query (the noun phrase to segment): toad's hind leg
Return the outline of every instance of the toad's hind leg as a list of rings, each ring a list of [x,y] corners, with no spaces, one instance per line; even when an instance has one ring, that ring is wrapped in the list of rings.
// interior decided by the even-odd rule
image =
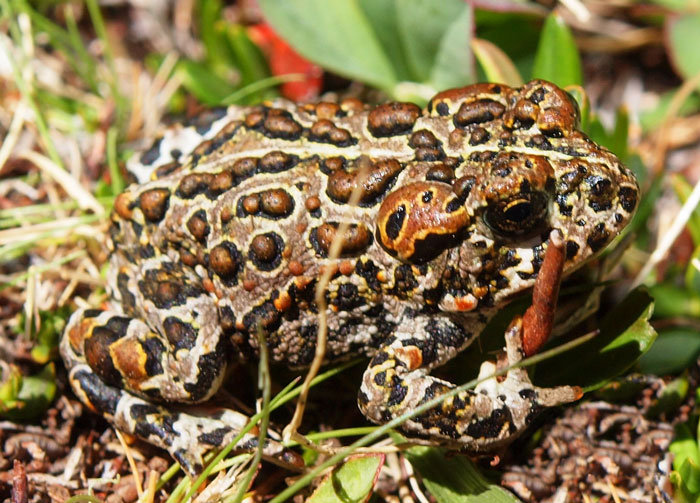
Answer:
[[[120,430],[167,450],[192,475],[202,469],[202,455],[210,449],[224,447],[231,442],[248,420],[244,415],[225,409],[197,412],[192,406],[182,409],[170,402],[194,403],[208,398],[220,385],[230,353],[217,325],[210,342],[215,341],[211,348],[198,340],[196,352],[190,343],[183,349],[183,327],[168,330],[164,336],[151,330],[143,321],[110,311],[82,310],[73,314],[61,340],[61,352],[69,372],[69,381],[74,391],[84,404],[102,415]],[[279,464],[296,465],[293,455],[269,439],[263,447],[265,457]],[[237,443],[236,450],[253,450],[257,445],[257,436],[247,434]],[[190,334],[191,344],[196,340],[197,333]]]
[[[581,390],[575,387],[539,388],[533,385],[524,369],[515,368],[508,371],[504,379],[490,378],[482,382],[473,390],[465,390],[445,400],[435,407],[405,422],[401,426],[409,435],[431,439],[447,445],[475,452],[492,450],[508,443],[524,431],[541,408],[573,401],[581,397]],[[470,335],[445,316],[429,317],[421,315],[406,321],[397,331],[394,340],[378,350],[365,372],[358,402],[365,416],[377,423],[385,423],[456,387],[452,384],[428,375],[429,371],[450,359],[469,343]],[[523,358],[522,341],[522,321],[518,317],[506,331],[506,350],[509,366],[517,363]],[[493,374],[496,369],[492,362],[484,362],[479,377],[483,379]],[[475,326],[480,330],[482,326],[476,321]]]

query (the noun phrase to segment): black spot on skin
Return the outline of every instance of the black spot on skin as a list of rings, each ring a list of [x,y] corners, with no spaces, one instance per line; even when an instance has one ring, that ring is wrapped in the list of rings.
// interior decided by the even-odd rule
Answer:
[[[142,348],[147,357],[145,368],[146,371],[149,376],[155,376],[163,373],[163,368],[161,364],[161,358],[166,349],[162,342],[157,337],[149,337],[141,342]]]
[[[535,397],[536,393],[533,389],[523,389],[519,391],[519,393],[520,397],[526,400],[531,400]]]
[[[341,311],[349,311],[364,304],[364,300],[358,293],[358,289],[353,283],[344,283],[339,286],[337,294],[331,301],[332,305],[336,306]]]
[[[556,198],[556,202],[559,207],[560,213],[564,216],[571,216],[573,208],[572,206],[567,204],[568,198],[566,194],[559,194]]]
[[[174,427],[175,417],[164,409],[150,405],[142,404],[135,404],[130,407],[129,411],[136,426],[134,433],[141,438],[147,439],[151,436],[159,438],[169,444],[172,443],[172,438],[178,435]],[[147,416],[156,416],[155,420]]]
[[[394,286],[391,291],[395,295],[400,298],[408,298],[414,289],[418,287],[418,282],[413,273],[413,268],[408,264],[402,264],[395,269],[394,274]]]
[[[189,121],[188,125],[194,126],[197,133],[203,135],[209,131],[213,123],[225,116],[227,112],[227,107],[216,107],[214,108],[208,109],[203,113],[196,116],[193,120]]]
[[[230,353],[228,343],[226,338],[221,338],[217,346],[212,352],[204,354],[197,361],[197,366],[198,374],[195,382],[188,382],[184,384],[184,388],[189,394],[191,400],[195,402],[203,400],[213,392],[213,383],[226,369],[226,364]]]
[[[619,213],[615,213],[614,217],[617,224],[618,223],[622,223],[624,219],[624,217]]]
[[[531,186],[529,181],[525,179],[524,178],[521,182],[520,187],[520,192],[526,194],[531,192]]]
[[[90,337],[85,340],[84,345],[84,352],[88,362],[98,376],[108,385],[112,385],[121,387],[122,383],[122,378],[121,374],[114,365],[113,361],[110,354],[110,345],[117,341],[125,335],[130,319],[126,317],[113,317],[104,325],[94,327]]]
[[[501,270],[508,269],[517,266],[522,260],[516,256],[516,252],[510,248],[506,253],[506,254],[500,257],[500,262],[498,265],[498,269]]]
[[[422,196],[422,200],[424,203],[428,203],[432,200],[433,196],[433,193],[430,191],[425,191]]]
[[[75,373],[74,378],[80,385],[87,397],[90,403],[101,413],[114,415],[119,401],[123,392],[118,389],[107,385],[95,374],[91,372],[82,370]]]
[[[401,205],[389,216],[385,225],[385,232],[387,236],[391,239],[396,239],[399,235],[405,219],[406,213],[406,209],[405,205]]]
[[[218,428],[210,432],[200,434],[197,438],[199,442],[210,445],[216,447],[222,447],[224,444],[224,440],[227,434],[231,433],[232,430],[229,428]]]
[[[392,380],[391,387],[388,399],[386,405],[388,407],[392,407],[397,405],[401,403],[407,395],[408,389],[401,381],[397,376],[394,376]]]
[[[608,179],[598,176],[589,176],[586,181],[590,188],[589,206],[596,212],[605,211],[609,210],[612,206],[612,201],[613,193],[612,182]]]
[[[473,423],[468,426],[466,431],[468,435],[474,438],[495,438],[499,436],[503,430],[505,426],[509,424],[513,427],[511,414],[506,407],[494,410],[488,418],[482,418]]]
[[[530,94],[529,99],[531,101],[536,104],[538,104],[543,100],[544,100],[545,95],[547,92],[543,87],[539,87]]]
[[[463,329],[451,323],[447,323],[437,318],[432,318],[425,324],[425,330],[430,336],[424,339],[416,340],[413,344],[421,349],[423,365],[428,365],[437,360],[446,348],[461,348],[469,336]]]
[[[552,146],[548,139],[542,135],[534,135],[532,138],[525,142],[525,147],[536,148],[543,150],[551,150]]]
[[[446,206],[446,210],[449,214],[458,210],[463,206],[464,202],[464,198],[460,197],[456,197],[449,201],[449,202]]]
[[[154,141],[152,145],[140,155],[139,161],[144,165],[148,166],[154,163],[160,156],[160,146],[163,139],[162,137]]]
[[[143,279],[138,282],[138,288],[146,298],[153,302],[158,309],[167,309],[173,306],[184,304],[189,297],[197,297],[207,294],[201,287],[189,281],[183,281],[182,272],[176,271],[172,264],[164,263],[161,270],[153,269],[149,270],[144,274]]]
[[[171,150],[170,153],[172,159],[177,160],[181,157],[182,153],[183,152],[179,149],[175,148]]]
[[[604,223],[600,223],[595,226],[593,230],[587,239],[587,243],[594,253],[596,252],[605,246],[608,242],[609,238],[609,234]]]
[[[259,323],[262,328],[269,333],[278,329],[281,322],[281,317],[279,313],[272,302],[268,300],[262,304],[253,308],[252,310],[243,317],[243,323],[248,333],[255,333],[258,323]]]
[[[355,270],[357,274],[363,278],[369,287],[371,289],[376,292],[381,291],[382,287],[377,275],[380,270],[373,261],[369,260],[365,261],[361,260],[357,260]]]
[[[385,351],[379,351],[373,358],[370,363],[370,367],[380,366],[381,365],[389,359],[389,354]]]
[[[569,240],[566,243],[566,256],[567,260],[572,260],[576,256],[578,252],[580,247],[579,246],[576,242]]]
[[[618,195],[622,208],[629,213],[633,212],[637,204],[637,191],[630,187],[621,187],[619,190]]]
[[[382,371],[376,374],[375,373],[374,380],[375,384],[379,386],[383,386],[385,385],[386,375],[386,371]]]
[[[163,329],[168,340],[175,350],[193,348],[196,342],[197,333],[192,325],[184,322],[173,316],[168,316],[163,322]]]
[[[447,116],[449,113],[449,108],[447,104],[443,102],[441,102],[436,105],[435,109],[440,116]]]
[[[118,274],[117,279],[117,287],[121,295],[122,301],[122,306],[126,314],[134,314],[135,307],[136,303],[135,297],[128,284],[129,279],[128,275],[122,272]]]

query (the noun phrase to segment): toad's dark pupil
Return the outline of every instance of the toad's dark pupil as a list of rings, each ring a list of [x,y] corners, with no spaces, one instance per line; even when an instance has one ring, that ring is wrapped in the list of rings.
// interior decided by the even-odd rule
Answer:
[[[532,204],[527,200],[519,200],[510,203],[503,211],[503,215],[505,219],[513,223],[519,223],[527,221],[532,215]]]
[[[525,195],[521,194],[510,199],[496,203],[487,210],[483,217],[485,222],[490,228],[503,237],[514,236],[521,236],[532,233],[538,229],[546,216],[547,195],[537,192],[533,192]]]

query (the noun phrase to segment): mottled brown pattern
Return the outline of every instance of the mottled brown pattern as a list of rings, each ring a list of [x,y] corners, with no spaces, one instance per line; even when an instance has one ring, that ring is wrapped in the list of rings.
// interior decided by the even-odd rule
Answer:
[[[639,201],[635,179],[616,157],[578,131],[578,108],[568,93],[545,81],[533,81],[517,89],[498,84],[480,84],[438,93],[423,111],[411,103],[390,103],[370,107],[355,100],[299,106],[282,100],[253,107],[229,107],[194,125],[168,132],[129,164],[139,181],[117,198],[111,227],[109,288],[114,299],[109,311],[80,311],[72,317],[61,345],[75,391],[85,402],[94,404],[121,429],[164,447],[193,471],[202,452],[196,438],[219,438],[212,432],[237,429],[184,413],[159,412],[195,434],[160,435],[153,424],[139,425],[151,401],[203,401],[218,389],[229,360],[255,357],[258,350],[257,331],[264,330],[272,360],[293,367],[307,366],[314,355],[318,325],[315,285],[324,270],[333,272],[326,292],[328,329],[327,362],[362,354],[374,357],[363,379],[358,402],[368,419],[384,422],[451,388],[452,384],[433,379],[428,371],[453,357],[474,339],[494,311],[535,282],[552,230],[560,232],[566,249],[565,274],[606,246],[627,225]],[[576,398],[567,389],[545,390],[533,387],[522,370],[501,382],[478,393],[466,392],[404,426],[411,434],[477,451],[504,444],[526,427],[536,409]],[[137,340],[147,360],[115,366],[108,353],[119,340]],[[517,322],[506,335],[509,360],[516,363],[523,353]],[[338,260],[327,257],[341,224],[348,224]],[[109,338],[87,342],[110,326]],[[349,204],[354,188],[359,188],[359,204]]]

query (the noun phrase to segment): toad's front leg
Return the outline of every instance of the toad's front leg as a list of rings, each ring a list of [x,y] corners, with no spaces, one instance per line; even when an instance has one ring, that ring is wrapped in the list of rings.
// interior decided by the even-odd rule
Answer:
[[[491,377],[497,369],[492,362],[485,362],[481,368],[479,378],[484,379],[474,390],[465,390],[445,400],[435,407],[407,421],[400,427],[410,435],[435,440],[440,443],[475,452],[492,450],[510,442],[525,430],[541,408],[571,402],[581,397],[581,389],[574,387],[540,388],[533,385],[523,368],[511,368],[502,379]],[[454,388],[453,384],[428,375],[429,371],[450,359],[469,343],[470,335],[445,316],[431,317],[422,315],[405,321],[391,342],[378,350],[364,374],[358,401],[365,416],[376,423],[385,423]],[[522,339],[522,320],[518,316],[505,333],[508,365],[516,364],[523,358]]]

